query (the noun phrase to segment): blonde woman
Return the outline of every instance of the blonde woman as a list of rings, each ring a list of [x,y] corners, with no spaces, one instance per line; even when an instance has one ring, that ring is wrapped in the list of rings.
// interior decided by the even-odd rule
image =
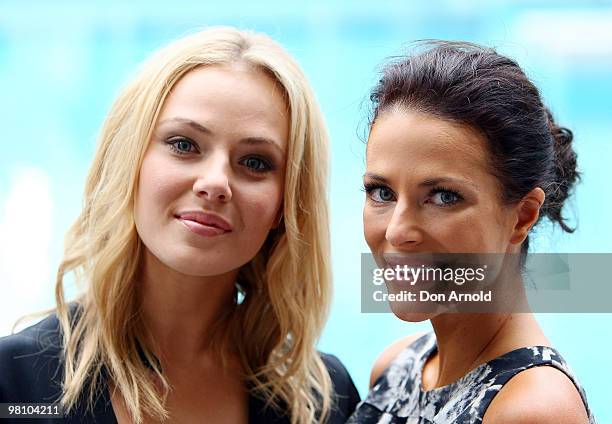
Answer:
[[[324,324],[330,298],[330,280],[326,191],[327,135],[319,109],[301,69],[279,45],[264,35],[216,27],[182,38],[156,53],[115,102],[102,129],[95,158],[87,180],[83,211],[67,235],[65,253],[57,275],[55,313],[28,329],[0,340],[0,402],[59,402],[69,422],[117,422],[121,423],[188,422],[227,423],[265,422],[292,423],[343,422],[359,400],[351,378],[336,357],[317,353],[314,346]],[[64,297],[64,277],[73,272],[84,285],[83,294],[70,304]]]

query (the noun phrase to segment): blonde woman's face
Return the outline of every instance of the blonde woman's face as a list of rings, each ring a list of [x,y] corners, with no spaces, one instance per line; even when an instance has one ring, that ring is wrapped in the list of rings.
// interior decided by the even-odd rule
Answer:
[[[282,204],[289,123],[289,114],[281,91],[273,79],[260,70],[239,63],[225,66],[204,66],[190,71],[174,86],[165,102],[141,166],[135,212],[136,228],[148,252],[169,268],[190,276],[214,276],[233,272],[253,258],[260,249],[269,233],[278,224]]]

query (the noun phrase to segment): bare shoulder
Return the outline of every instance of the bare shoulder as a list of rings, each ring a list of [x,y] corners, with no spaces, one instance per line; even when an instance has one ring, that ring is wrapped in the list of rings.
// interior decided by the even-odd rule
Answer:
[[[400,352],[420,337],[425,334],[425,332],[421,332],[403,338],[396,341],[387,347],[379,356],[374,363],[372,369],[370,379],[370,386],[371,388],[383,371],[387,369],[390,364]]]
[[[589,420],[583,403],[580,394],[570,379],[562,371],[550,366],[542,366],[529,369],[519,373],[504,386],[490,404],[483,419],[483,424],[507,424],[588,424]]]

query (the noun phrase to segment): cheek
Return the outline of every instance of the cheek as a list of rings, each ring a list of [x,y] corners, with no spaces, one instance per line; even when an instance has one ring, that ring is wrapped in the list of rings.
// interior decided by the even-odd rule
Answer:
[[[367,206],[364,207],[363,218],[364,237],[366,242],[372,251],[377,251],[382,249],[385,238],[388,222],[387,214],[377,213]]]
[[[267,234],[269,230],[276,222],[282,201],[282,188],[277,184],[271,184],[264,186],[256,186],[242,193],[242,215],[247,228],[255,228]]]
[[[165,211],[175,199],[179,196],[186,186],[181,180],[179,172],[166,164],[162,164],[155,156],[150,156],[145,158],[141,167],[138,191],[136,201],[136,216],[137,222],[143,223],[154,222],[161,218],[160,211]],[[158,213],[151,213],[156,210]]]
[[[445,250],[453,252],[470,252],[497,251],[498,241],[497,236],[501,229],[495,218],[494,214],[487,208],[470,208],[463,213],[455,215],[451,214],[445,217],[435,220],[428,225],[430,235],[444,246]]]
[[[476,214],[470,213],[459,216],[450,216],[445,219],[441,219],[433,223],[429,226],[430,232],[448,251],[455,252],[464,252],[477,251],[481,250],[483,237],[487,230],[483,231],[483,220]]]

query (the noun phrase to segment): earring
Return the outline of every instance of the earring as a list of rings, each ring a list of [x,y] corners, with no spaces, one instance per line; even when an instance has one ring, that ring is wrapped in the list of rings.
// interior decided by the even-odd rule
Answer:
[[[235,284],[236,291],[235,296],[235,301],[236,305],[241,305],[244,301],[246,296],[246,292],[242,286],[237,282]]]

